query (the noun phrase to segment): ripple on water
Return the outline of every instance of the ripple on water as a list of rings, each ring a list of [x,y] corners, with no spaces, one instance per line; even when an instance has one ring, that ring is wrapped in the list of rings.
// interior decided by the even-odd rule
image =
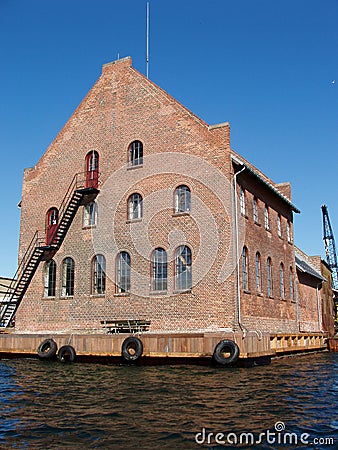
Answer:
[[[203,448],[195,442],[196,433],[200,432],[203,428],[212,433],[233,433],[250,432],[257,435],[268,430],[274,431],[275,422],[284,422],[286,432],[307,433],[313,437],[324,438],[337,432],[338,423],[335,419],[337,399],[338,373],[338,354],[326,353],[276,361],[270,366],[257,367],[250,369],[220,369],[212,367],[186,366],[120,366],[89,364],[64,365],[33,360],[0,361],[0,408],[2,420],[0,424],[0,448],[37,449],[152,449],[178,449]],[[259,447],[251,446],[249,448],[278,448],[263,442]]]

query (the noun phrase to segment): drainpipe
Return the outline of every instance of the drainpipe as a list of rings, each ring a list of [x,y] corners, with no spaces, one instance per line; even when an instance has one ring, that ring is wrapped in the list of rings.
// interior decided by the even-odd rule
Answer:
[[[319,331],[323,332],[322,321],[321,311],[320,298],[319,291],[319,287],[322,283],[323,282],[318,282],[316,288],[317,303],[318,315],[318,319]]]
[[[241,300],[240,281],[239,258],[239,241],[238,218],[238,212],[237,189],[237,176],[244,171],[246,167],[245,168],[244,164],[242,169],[234,174],[234,195],[235,217],[235,259],[237,266],[237,306],[238,320],[238,324],[243,333],[244,338],[246,334],[246,329],[243,325],[241,321]]]

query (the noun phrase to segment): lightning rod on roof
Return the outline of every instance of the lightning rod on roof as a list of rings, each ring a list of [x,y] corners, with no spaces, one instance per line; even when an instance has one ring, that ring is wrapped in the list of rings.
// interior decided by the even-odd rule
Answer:
[[[149,2],[147,2],[146,5],[146,77],[149,78]]]

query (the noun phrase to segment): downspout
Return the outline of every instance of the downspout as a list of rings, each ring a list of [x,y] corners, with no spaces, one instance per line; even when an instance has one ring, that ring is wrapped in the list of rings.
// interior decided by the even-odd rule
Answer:
[[[239,258],[239,241],[238,218],[238,212],[237,189],[237,176],[244,171],[246,167],[245,168],[244,164],[242,169],[234,174],[234,195],[235,217],[235,258],[237,270],[237,316],[238,324],[243,333],[243,337],[245,337],[247,329],[243,325],[241,321],[241,300],[240,281]]]
[[[323,332],[322,321],[321,311],[320,298],[319,291],[319,287],[322,283],[323,282],[318,282],[316,288],[317,303],[318,315],[318,325],[319,331]]]

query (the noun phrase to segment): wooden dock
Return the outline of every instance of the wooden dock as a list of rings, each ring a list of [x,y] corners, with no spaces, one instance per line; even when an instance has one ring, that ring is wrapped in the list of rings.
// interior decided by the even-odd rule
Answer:
[[[239,347],[239,355],[237,363],[244,365],[250,361],[258,364],[269,362],[273,357],[309,351],[322,351],[328,349],[327,338],[324,334],[309,333],[289,334],[276,334],[249,332],[245,334],[238,332],[218,332],[180,333],[158,333],[148,332],[131,334],[127,333],[105,334],[31,334],[8,333],[0,335],[0,358],[29,357],[38,357],[37,349],[44,340],[51,339],[56,342],[57,347],[71,346],[75,349],[77,360],[104,360],[114,362],[121,362],[122,348],[126,339],[131,336],[141,341],[142,345],[142,352],[139,362],[144,363],[168,362],[173,363],[177,362],[208,363],[212,361],[215,349],[218,343],[226,341],[234,342]]]
[[[328,347],[330,352],[338,352],[338,337],[335,337],[328,339]]]

